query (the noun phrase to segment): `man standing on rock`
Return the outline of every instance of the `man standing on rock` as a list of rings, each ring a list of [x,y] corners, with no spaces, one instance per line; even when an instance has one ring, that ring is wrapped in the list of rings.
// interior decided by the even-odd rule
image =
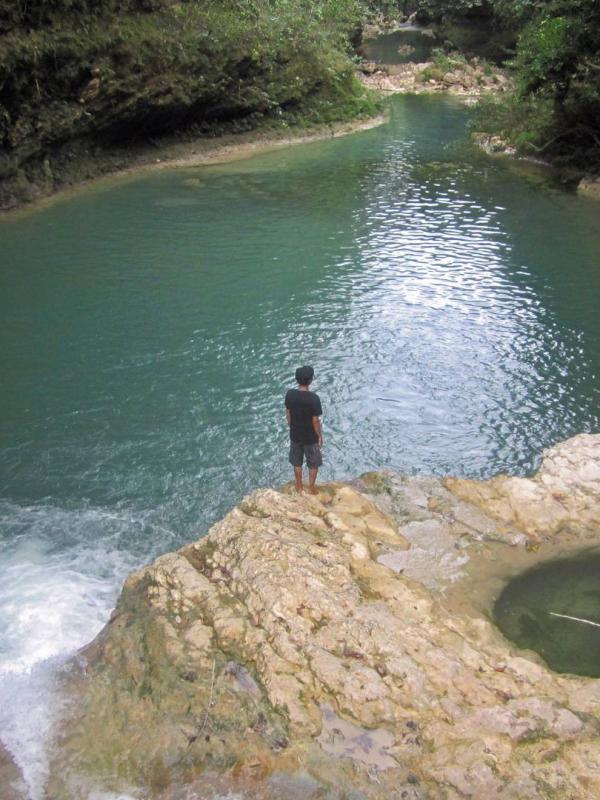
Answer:
[[[285,398],[286,413],[290,432],[290,445],[289,460],[293,467],[297,492],[303,492],[303,462],[305,457],[309,471],[309,482],[308,491],[312,494],[317,494],[316,483],[318,469],[322,464],[321,448],[323,443],[321,426],[319,417],[323,414],[319,396],[308,389],[314,377],[314,369],[310,366],[303,366],[296,370],[295,377],[300,387],[288,391]]]

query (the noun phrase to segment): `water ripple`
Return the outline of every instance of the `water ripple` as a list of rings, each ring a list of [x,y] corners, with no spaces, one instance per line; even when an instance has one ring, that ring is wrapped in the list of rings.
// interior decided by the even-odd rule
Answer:
[[[393,102],[391,125],[348,138],[318,143],[198,171],[176,171],[85,194],[1,227],[0,314],[3,330],[3,404],[0,419],[0,552],[4,558],[0,595],[0,620],[5,623],[0,659],[0,700],[10,695],[13,712],[36,692],[36,659],[65,656],[93,633],[107,616],[125,570],[200,534],[250,489],[290,479],[282,399],[298,363],[313,363],[325,413],[325,478],[341,478],[375,468],[488,476],[499,471],[525,473],[533,468],[542,448],[574,433],[599,428],[600,331],[597,313],[600,279],[595,260],[600,244],[597,212],[582,201],[553,192],[464,146],[466,110],[437,98],[406,98]],[[16,731],[9,745],[19,760],[28,762],[34,784],[44,772],[33,723]]]

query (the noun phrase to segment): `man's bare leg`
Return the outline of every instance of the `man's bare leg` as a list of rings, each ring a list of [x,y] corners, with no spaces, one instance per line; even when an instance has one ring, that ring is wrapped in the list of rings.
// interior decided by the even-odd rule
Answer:
[[[309,485],[308,489],[309,493],[315,495],[319,493],[316,487],[316,481],[318,470],[318,468],[309,468]]]
[[[303,491],[303,475],[301,466],[294,466],[294,470],[296,489],[297,492],[300,493]]]

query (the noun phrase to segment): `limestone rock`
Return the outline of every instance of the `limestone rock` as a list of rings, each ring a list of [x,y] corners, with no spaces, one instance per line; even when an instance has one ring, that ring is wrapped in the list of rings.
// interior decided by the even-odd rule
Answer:
[[[379,71],[380,71],[381,67],[376,62],[370,61],[363,61],[360,65],[360,70],[363,74],[367,75],[371,75]]]
[[[445,486],[458,497],[474,505],[493,517],[515,525],[527,534],[537,538],[554,534],[562,529],[582,530],[600,527],[600,435],[589,435],[581,434],[546,451],[539,472],[531,479],[501,475],[487,482],[472,481],[452,478],[445,481]]]
[[[600,177],[583,177],[579,183],[577,189],[580,194],[596,199],[600,199]]]
[[[446,84],[450,86],[455,85],[460,85],[463,83],[463,79],[462,75],[452,72],[448,72],[444,74],[442,81]]]
[[[467,101],[475,101],[478,96],[504,92],[512,88],[511,80],[497,67],[492,74],[486,75],[475,59],[470,62],[455,61],[451,69],[446,69],[431,61],[419,63],[412,62],[397,64],[374,64],[367,62],[359,67],[358,77],[369,87],[387,94],[400,93],[412,93],[416,94],[446,92],[463,97]]]
[[[516,154],[516,148],[509,144],[505,139],[498,135],[479,132],[475,132],[471,135],[476,145],[489,155],[507,155],[512,156]]]
[[[516,558],[537,558],[524,547],[526,535],[571,532],[599,521],[600,436],[579,436],[546,452],[540,472],[532,479],[501,477],[486,482],[450,480],[372,473],[351,485],[329,484],[315,497],[268,489],[254,492],[201,539],[130,575],[110,623],[73,666],[67,687],[72,699],[53,758],[49,795],[59,800],[89,798],[91,786],[143,786],[143,797],[165,800],[186,784],[189,797],[207,798],[237,790],[246,798],[358,797],[371,799],[452,800],[464,797],[541,800],[550,796],[588,800],[600,796],[599,681],[551,672],[536,655],[515,650],[489,620],[489,609],[476,594],[491,564],[495,580],[513,571]]]

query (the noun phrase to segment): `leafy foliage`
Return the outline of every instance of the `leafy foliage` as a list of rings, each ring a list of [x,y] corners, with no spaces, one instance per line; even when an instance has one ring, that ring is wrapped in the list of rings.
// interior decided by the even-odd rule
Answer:
[[[542,155],[566,166],[600,172],[600,0],[416,0],[412,3],[398,0],[396,7],[405,12],[415,10],[424,18],[443,22],[443,28],[455,46],[469,48],[469,31],[482,22],[487,33],[502,31],[507,33],[506,44],[499,37],[500,51],[512,42],[514,50],[510,63],[517,86],[515,97],[484,103],[478,122],[480,129],[499,133],[518,145],[523,152]],[[441,69],[435,64],[431,69],[435,71]]]
[[[6,31],[0,40],[0,179],[10,202],[10,186],[44,181],[52,169],[53,180],[58,180],[81,151],[92,169],[100,169],[100,150],[187,129],[209,134],[222,130],[246,130],[269,118],[288,125],[299,121],[326,122],[371,114],[377,110],[377,100],[356,80],[348,53],[350,36],[360,20],[361,9],[358,0],[194,0],[175,3],[165,0],[0,0],[0,15]]]
[[[515,57],[512,63],[518,87],[516,98],[503,108],[497,110],[496,117],[501,123],[505,134],[526,151],[542,154],[562,164],[589,170],[600,170],[600,4],[595,0],[552,0],[543,4],[525,0],[511,0],[520,19],[529,13],[529,17],[520,34]]]

